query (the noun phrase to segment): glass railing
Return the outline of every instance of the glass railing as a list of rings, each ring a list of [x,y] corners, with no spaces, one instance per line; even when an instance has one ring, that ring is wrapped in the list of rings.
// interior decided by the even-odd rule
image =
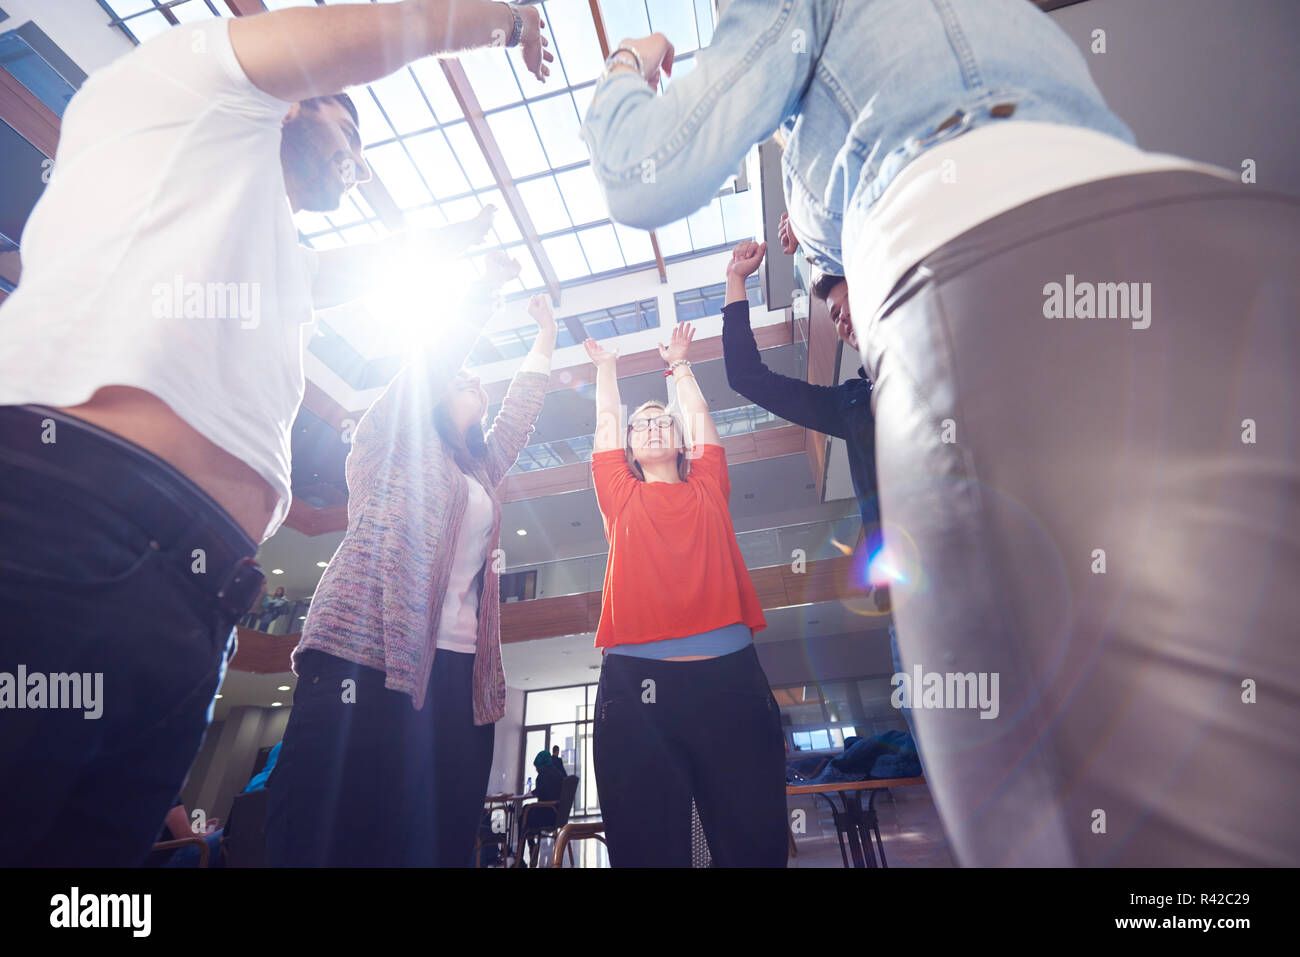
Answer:
[[[290,599],[286,605],[263,608],[260,601],[237,622],[240,626],[272,635],[287,635],[301,632],[310,606],[311,597],[298,599]]]
[[[747,568],[757,568],[790,563],[800,558],[809,562],[841,556],[851,551],[858,537],[861,525],[860,518],[856,514],[842,519],[792,525],[737,533],[737,540]],[[508,568],[506,575],[536,573],[536,580],[532,594],[539,599],[598,591],[602,588],[608,552],[594,554]]]
[[[758,568],[790,563],[800,558],[809,562],[847,555],[857,540],[862,525],[859,516],[855,514],[844,518],[739,532],[737,539],[746,568]],[[539,563],[507,567],[502,578],[532,573],[537,577],[530,593],[538,599],[599,591],[603,585],[608,551]],[[241,626],[273,635],[300,633],[312,599],[308,597],[291,600],[287,606],[263,610],[259,603],[238,622]],[[502,581],[501,594],[514,590],[521,594],[527,590],[511,588],[513,581]],[[511,603],[517,599],[503,596],[503,603]]]
[[[525,447],[510,474],[546,469],[591,460],[593,449],[593,436],[588,435],[537,443]],[[781,427],[790,424],[762,407],[755,405],[746,405],[710,413],[721,438]]]

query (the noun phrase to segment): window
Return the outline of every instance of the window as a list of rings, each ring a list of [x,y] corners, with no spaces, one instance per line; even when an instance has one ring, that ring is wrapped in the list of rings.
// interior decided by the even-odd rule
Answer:
[[[673,294],[678,322],[688,322],[721,315],[725,299],[726,284],[722,282]],[[762,305],[763,300],[757,272],[747,277],[746,284],[747,298],[751,308]]]
[[[560,348],[579,344],[568,327],[576,321],[590,339],[605,339],[655,327],[659,324],[657,299],[650,298],[560,319],[556,346]],[[518,358],[527,354],[536,336],[536,324],[493,333],[477,347],[471,357],[470,365],[476,365],[508,358]]]
[[[587,701],[589,696],[593,703],[595,685],[589,686],[593,689],[592,694],[588,696],[586,685],[579,685],[555,689],[528,692],[526,700],[525,717],[524,725],[528,726],[588,720],[590,716],[588,710],[591,706]]]
[[[772,688],[778,703],[792,753],[796,751],[842,750],[847,738],[878,734],[891,729],[906,730],[907,726],[900,712],[892,706],[890,676],[878,676]]]
[[[536,570],[502,574],[499,579],[499,600],[501,604],[529,600],[535,598],[537,575]]]

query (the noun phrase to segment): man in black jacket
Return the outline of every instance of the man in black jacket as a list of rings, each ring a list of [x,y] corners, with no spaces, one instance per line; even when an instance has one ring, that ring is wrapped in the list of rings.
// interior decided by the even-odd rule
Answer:
[[[724,361],[729,385],[734,391],[785,420],[846,441],[850,473],[866,537],[864,546],[870,556],[880,549],[882,542],[875,467],[875,429],[871,401],[872,384],[860,365],[856,377],[836,386],[819,386],[771,371],[762,361],[750,324],[748,301],[745,288],[745,279],[757,269],[766,251],[766,243],[743,241],[737,245],[727,269],[723,337]],[[846,279],[840,276],[822,275],[813,283],[812,294],[825,301],[840,339],[856,352],[857,344],[852,325]],[[780,234],[785,251],[791,254],[798,245],[783,216]],[[902,671],[895,630],[891,622],[890,641],[895,672]],[[888,607],[887,587],[876,588],[876,607],[882,611]],[[910,709],[900,709],[911,730]]]
[[[875,536],[873,548],[879,545],[879,521],[874,448],[875,429],[871,405],[871,383],[860,366],[857,377],[837,386],[819,386],[771,371],[762,361],[750,325],[745,279],[758,268],[766,251],[766,244],[746,240],[737,245],[727,269],[723,338],[726,373],[732,390],[788,421],[846,441],[850,472],[863,523],[869,537]],[[813,294],[825,300],[840,338],[856,351],[857,347],[850,318],[847,285],[843,277],[823,276],[814,285]]]

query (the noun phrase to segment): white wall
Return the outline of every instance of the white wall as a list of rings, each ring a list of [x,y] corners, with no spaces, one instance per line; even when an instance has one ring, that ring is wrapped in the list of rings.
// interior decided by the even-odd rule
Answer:
[[[192,769],[190,779],[183,792],[188,812],[200,807],[208,817],[217,816],[224,822],[228,816],[234,797],[242,791],[251,777],[258,752],[262,748],[271,746],[282,739],[289,715],[290,708],[233,707],[223,722],[211,725],[203,748]]]
[[[1088,0],[1050,14],[1083,51],[1094,78],[1111,107],[1130,125],[1143,149],[1177,154],[1240,171],[1243,158],[1256,159],[1260,186],[1300,195],[1300,127],[1294,118],[1300,102],[1300,4],[1293,0]],[[1106,53],[1090,52],[1092,31],[1106,30]]]
[[[493,763],[488,786],[488,793],[499,793],[505,790],[512,794],[519,793],[521,783],[518,779],[519,756],[523,733],[524,706],[525,694],[523,690],[507,688],[506,699],[506,714],[495,724]]]

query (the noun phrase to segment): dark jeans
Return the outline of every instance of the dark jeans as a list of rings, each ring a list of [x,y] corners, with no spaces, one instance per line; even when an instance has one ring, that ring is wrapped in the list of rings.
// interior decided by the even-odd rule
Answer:
[[[145,858],[202,742],[216,691],[235,647],[233,625],[255,596],[256,566],[237,589],[243,606],[215,598],[217,580],[255,552],[255,545],[208,496],[165,463],[136,446],[57,413],[25,407],[1,407],[0,420],[0,674],[27,674],[31,702],[35,675],[79,675],[96,700],[92,706],[18,709],[6,700],[0,714],[0,866],[137,866]],[[191,556],[197,547],[207,556],[202,578]]]
[[[785,867],[788,851],[783,739],[778,708],[752,645],[739,652],[700,661],[664,661],[613,654],[604,656],[594,726],[594,765],[611,864],[617,867],[691,867],[691,803],[693,797],[715,867]]]
[[[267,855],[271,866],[473,866],[473,848],[487,790],[494,745],[494,725],[476,726],[473,721],[472,683],[474,655],[437,651],[423,710],[416,712],[408,695],[384,688],[385,673],[316,651],[303,651],[298,658],[299,680],[279,759],[268,782]],[[355,681],[344,701],[343,681]]]

